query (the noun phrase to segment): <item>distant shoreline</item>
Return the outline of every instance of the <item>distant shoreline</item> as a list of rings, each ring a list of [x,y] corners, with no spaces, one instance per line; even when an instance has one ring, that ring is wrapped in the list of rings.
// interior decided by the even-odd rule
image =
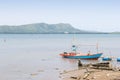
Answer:
[[[115,32],[103,32],[93,31],[89,31],[78,29],[74,27],[70,24],[66,23],[51,24],[43,23],[34,23],[32,24],[20,25],[16,26],[2,25],[0,27],[0,34],[104,34],[113,33],[117,33]]]
[[[32,23],[34,24],[30,24],[20,25],[14,26],[4,25],[0,25],[0,34],[120,34],[120,32],[107,32],[93,31],[89,31],[78,29],[72,26],[71,24],[67,23],[62,23],[54,24],[40,23]]]
[[[0,33],[1,34],[67,34],[65,33]],[[120,33],[66,33],[69,34],[120,34]]]

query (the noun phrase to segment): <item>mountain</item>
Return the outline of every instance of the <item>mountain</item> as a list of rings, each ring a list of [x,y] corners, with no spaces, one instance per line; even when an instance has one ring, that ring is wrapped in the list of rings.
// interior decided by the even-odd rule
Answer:
[[[30,24],[15,26],[10,26],[6,25],[0,26],[0,33],[3,34],[47,34],[52,33],[52,34],[67,33],[72,33],[70,34],[75,33],[80,33],[78,34],[83,33],[83,34],[88,33],[100,33],[98,32],[91,32],[77,29],[72,26],[73,25],[62,23],[57,24],[53,24],[39,23],[33,23],[35,24]]]

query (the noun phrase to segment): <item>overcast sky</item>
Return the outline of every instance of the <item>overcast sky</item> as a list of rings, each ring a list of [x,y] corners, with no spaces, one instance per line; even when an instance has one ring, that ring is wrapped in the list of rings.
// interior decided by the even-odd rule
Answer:
[[[120,0],[0,0],[0,25],[19,25],[33,23],[39,23],[43,22],[51,24],[62,23],[69,23],[75,27],[80,29],[96,31],[120,31]]]

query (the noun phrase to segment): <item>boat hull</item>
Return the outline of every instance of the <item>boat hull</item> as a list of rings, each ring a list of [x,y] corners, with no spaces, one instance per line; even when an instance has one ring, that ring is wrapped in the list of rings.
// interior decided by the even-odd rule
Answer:
[[[111,61],[113,59],[108,57],[103,57],[102,60],[105,61]]]
[[[120,58],[117,58],[117,62],[120,62]]]
[[[77,59],[83,59],[92,60],[96,60],[101,57],[101,55],[104,53],[97,53],[99,54],[86,55],[80,55],[68,56],[63,56],[64,58]]]

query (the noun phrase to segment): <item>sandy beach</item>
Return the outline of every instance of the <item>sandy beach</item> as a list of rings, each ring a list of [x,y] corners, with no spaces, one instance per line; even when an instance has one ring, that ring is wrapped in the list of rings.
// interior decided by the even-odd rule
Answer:
[[[61,80],[120,80],[120,71],[118,70],[109,70],[95,69],[87,68],[87,71],[86,68],[80,68],[82,69],[78,69],[69,71],[62,71],[64,72],[60,74]]]

